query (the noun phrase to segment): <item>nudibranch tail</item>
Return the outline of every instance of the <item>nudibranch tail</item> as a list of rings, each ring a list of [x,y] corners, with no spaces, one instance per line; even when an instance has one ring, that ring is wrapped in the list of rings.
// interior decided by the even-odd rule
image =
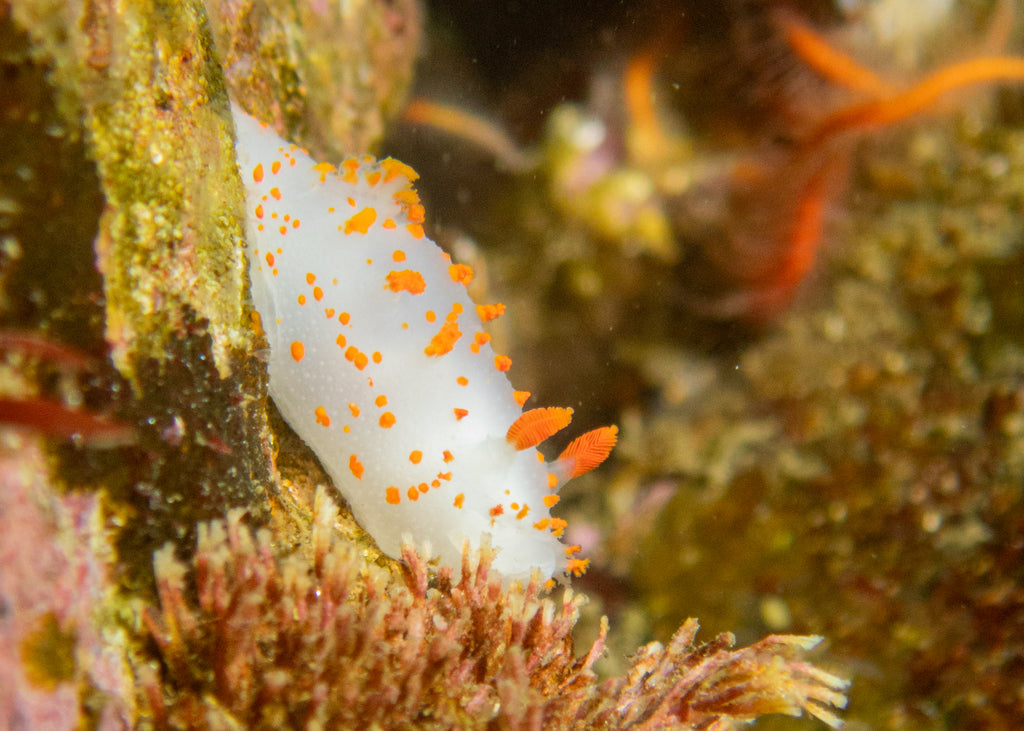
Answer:
[[[394,159],[349,158],[336,167],[319,163],[234,106],[239,168],[247,190],[248,229],[247,250],[256,316],[252,323],[269,341],[270,393],[288,424],[312,447],[362,525],[385,553],[399,558],[404,534],[411,535],[418,546],[429,544],[445,565],[460,567],[464,540],[477,547],[486,533],[499,552],[494,567],[509,579],[528,579],[535,568],[547,578],[559,570],[579,575],[587,563],[560,542],[567,522],[550,514],[559,484],[594,467],[607,457],[615,441],[616,427],[605,427],[581,436],[550,466],[534,447],[571,422],[572,408],[521,409],[530,393],[514,390],[506,375],[513,361],[494,351],[484,324],[503,314],[504,304],[476,304],[465,289],[474,276],[471,267],[454,262],[423,233],[425,212],[413,187],[415,171]]]

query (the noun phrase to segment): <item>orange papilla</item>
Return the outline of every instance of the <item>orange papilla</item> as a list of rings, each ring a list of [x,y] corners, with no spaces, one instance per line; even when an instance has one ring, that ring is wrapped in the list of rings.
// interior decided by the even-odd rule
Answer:
[[[573,440],[559,456],[558,461],[571,461],[571,470],[567,479],[577,477],[595,468],[607,458],[617,441],[618,428],[613,425],[591,430]]]
[[[485,304],[476,306],[477,313],[482,322],[489,322],[501,316],[505,310],[505,305],[502,303],[497,303],[493,304]]]
[[[474,273],[470,266],[463,264],[451,264],[449,267],[449,274],[454,282],[468,286],[473,279]]]
[[[568,425],[571,421],[573,412],[572,408],[552,407],[543,407],[523,412],[509,428],[505,439],[519,451],[539,444]]]
[[[566,572],[569,573],[578,578],[584,574],[589,566],[590,560],[588,559],[577,559],[573,558],[568,560],[566,563]]]

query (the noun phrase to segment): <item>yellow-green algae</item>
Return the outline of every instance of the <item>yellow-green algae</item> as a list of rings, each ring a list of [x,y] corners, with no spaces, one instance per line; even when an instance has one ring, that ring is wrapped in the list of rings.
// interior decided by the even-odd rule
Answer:
[[[716,359],[716,383],[645,416],[633,456],[652,474],[673,475],[679,489],[644,539],[632,563],[635,585],[660,635],[684,615],[696,614],[715,627],[741,628],[741,637],[776,631],[819,632],[831,639],[831,654],[858,676],[847,719],[874,727],[916,729],[998,727],[1020,716],[1019,679],[1021,592],[1020,508],[1024,481],[1024,411],[1020,375],[1024,370],[1023,324],[1017,277],[1024,267],[1019,230],[1020,201],[1024,199],[1024,138],[1018,128],[980,128],[979,117],[968,114],[954,131],[945,122],[867,155],[853,201],[834,230],[835,244],[806,303],[783,316],[765,337],[728,359]]]
[[[86,390],[70,399],[70,408],[112,408],[119,420],[136,429],[136,447],[96,455],[59,447],[65,481],[103,488],[113,500],[112,510],[130,516],[118,541],[136,580],[149,574],[148,552],[170,538],[187,547],[197,521],[223,514],[230,506],[248,506],[255,521],[266,521],[270,476],[264,449],[268,429],[258,397],[263,383],[258,365],[248,355],[256,345],[248,321],[242,241],[241,188],[237,178],[223,76],[213,55],[202,3],[58,4],[25,0],[5,7],[4,25],[12,39],[22,32],[32,40],[21,64],[46,75],[29,116],[51,116],[70,146],[80,139],[78,167],[95,170],[95,176],[60,175],[61,168],[44,167],[49,200],[102,201],[98,227],[88,249],[85,236],[67,241],[58,229],[35,241],[28,260],[55,261],[52,267],[25,268],[17,261],[6,294],[9,303],[8,326],[27,328],[35,324],[18,316],[38,287],[65,287],[70,292],[93,286],[82,298],[104,306],[90,321],[93,341],[77,336],[97,358],[96,377],[112,390],[96,404]],[[103,280],[86,264],[87,275],[50,285],[70,259],[95,263]],[[46,220],[46,208],[31,206],[20,209],[14,227],[24,229]],[[34,141],[45,140],[50,128],[34,129]],[[64,307],[57,295],[46,307]],[[52,315],[37,315],[35,323],[44,324]],[[103,365],[106,354],[116,370]],[[102,333],[107,347],[95,342]]]
[[[245,3],[211,0],[206,3],[210,15],[215,43],[223,63],[230,95],[251,113],[274,126],[283,137],[305,145],[316,160],[336,160],[345,155],[358,155],[375,151],[387,123],[398,113],[411,82],[420,39],[420,11],[416,0],[297,3],[278,0],[250,0]]]

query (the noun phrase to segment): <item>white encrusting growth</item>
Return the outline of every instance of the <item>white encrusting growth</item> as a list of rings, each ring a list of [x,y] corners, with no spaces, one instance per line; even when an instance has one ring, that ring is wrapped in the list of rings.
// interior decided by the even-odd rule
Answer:
[[[476,305],[465,291],[473,271],[455,263],[423,234],[424,211],[411,185],[416,173],[397,160],[349,159],[336,168],[320,164],[233,105],[239,169],[247,189],[248,253],[254,307],[270,348],[270,393],[287,422],[314,450],[359,520],[385,553],[398,557],[403,533],[421,547],[427,543],[446,565],[459,566],[464,540],[476,547],[486,532],[499,552],[494,566],[508,578],[526,578],[535,567],[547,578],[560,569],[581,574],[587,563],[559,541],[566,522],[549,516],[561,482],[599,465],[615,443],[616,427],[599,428],[576,439],[551,466],[534,447],[570,421],[571,409],[521,409],[528,394],[514,390],[505,374],[512,361],[493,352],[483,323],[502,313],[503,305]]]

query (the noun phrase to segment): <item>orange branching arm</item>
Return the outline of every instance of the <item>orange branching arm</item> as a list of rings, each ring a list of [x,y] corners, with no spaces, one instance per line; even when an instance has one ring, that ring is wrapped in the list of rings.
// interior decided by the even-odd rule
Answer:
[[[870,70],[831,46],[822,37],[807,26],[792,18],[782,18],[781,23],[788,43],[795,53],[816,72],[829,81],[852,90],[867,93],[874,97],[891,95],[896,90],[891,84]]]
[[[599,428],[589,431],[572,441],[558,457],[558,462],[565,464],[568,469],[568,476],[564,479],[571,479],[586,473],[598,466],[608,457],[617,440],[618,428],[613,425]]]
[[[873,129],[899,122],[925,110],[945,94],[973,85],[1003,81],[1024,82],[1024,58],[1002,57],[987,57],[968,60],[948,66],[932,74],[907,91],[893,96],[842,108],[829,116],[810,137],[810,144],[822,142],[838,134],[858,129]]]
[[[572,408],[550,407],[543,407],[524,412],[509,428],[505,438],[518,450],[526,449],[537,445],[567,426],[571,421],[573,412]]]
[[[534,161],[520,149],[516,142],[503,130],[494,123],[486,119],[456,108],[440,104],[421,98],[417,98],[410,101],[404,109],[403,117],[407,122],[429,126],[467,141],[490,153],[507,168],[514,172],[522,172],[534,168]]]

